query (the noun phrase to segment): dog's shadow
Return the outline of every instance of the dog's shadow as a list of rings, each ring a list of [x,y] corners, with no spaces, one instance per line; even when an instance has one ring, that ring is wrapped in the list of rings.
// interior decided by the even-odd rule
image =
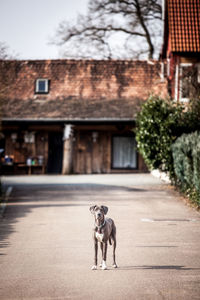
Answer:
[[[191,268],[183,266],[177,265],[142,265],[140,266],[118,266],[116,269],[112,268],[108,268],[108,270],[117,271],[123,271],[140,270],[174,270],[178,271],[195,270],[200,270],[200,268]]]

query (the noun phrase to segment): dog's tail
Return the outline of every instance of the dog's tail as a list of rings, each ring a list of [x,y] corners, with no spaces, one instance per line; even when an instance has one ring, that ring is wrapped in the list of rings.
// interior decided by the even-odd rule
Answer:
[[[109,244],[112,245],[112,241],[110,236],[109,239]]]

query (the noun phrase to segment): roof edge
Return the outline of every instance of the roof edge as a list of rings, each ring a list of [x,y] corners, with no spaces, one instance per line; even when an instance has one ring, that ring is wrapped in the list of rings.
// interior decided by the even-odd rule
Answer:
[[[119,121],[124,122],[131,121],[135,121],[135,118],[84,118],[80,119],[76,118],[72,119],[60,118],[32,118],[28,119],[20,118],[2,118],[2,121],[5,122],[59,122],[85,122],[83,121],[90,122],[113,122]]]
[[[57,58],[59,59],[0,59],[0,62],[7,62],[14,63],[12,62],[25,63],[53,63],[51,62],[58,63],[66,62],[71,63],[76,63],[80,62],[85,63],[94,63],[94,64],[98,62],[99,63],[107,63],[111,62],[120,63],[125,62],[123,63],[138,62],[142,62],[151,63],[151,62],[155,63],[159,63],[159,59],[117,59],[75,59],[64,59],[66,58],[61,59]]]

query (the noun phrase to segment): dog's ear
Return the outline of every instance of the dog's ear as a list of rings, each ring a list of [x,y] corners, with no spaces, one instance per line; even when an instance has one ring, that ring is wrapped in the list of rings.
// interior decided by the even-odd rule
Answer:
[[[96,207],[96,205],[90,207],[90,211],[93,215],[94,213],[94,211]]]
[[[102,208],[105,215],[106,215],[108,211],[108,207],[106,206],[101,206],[101,210]]]

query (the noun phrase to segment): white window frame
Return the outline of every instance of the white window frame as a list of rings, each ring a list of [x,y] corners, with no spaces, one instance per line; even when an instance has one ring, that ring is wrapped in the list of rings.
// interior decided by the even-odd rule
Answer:
[[[178,90],[179,83],[179,79],[178,81],[179,77],[179,66],[180,65],[176,64],[175,71],[175,96],[174,94],[175,101],[178,101],[178,92],[179,88]],[[180,92],[179,94],[179,99],[180,97]]]
[[[182,83],[183,85],[182,80],[182,73],[183,75],[182,71],[182,68],[185,67],[191,67],[192,65],[192,63],[180,63],[180,70],[179,85],[179,98],[180,102],[185,103],[189,102],[189,98],[182,98]]]
[[[36,85],[35,92],[41,94],[48,93],[49,91],[49,80],[47,79],[42,78],[38,78],[37,80],[36,78]],[[45,84],[45,89],[46,90],[42,91],[39,89],[39,84],[40,82],[44,82]]]
[[[198,75],[197,82],[200,83],[200,63],[197,64]]]
[[[167,77],[171,76],[170,75],[170,60],[171,59],[167,58]]]

